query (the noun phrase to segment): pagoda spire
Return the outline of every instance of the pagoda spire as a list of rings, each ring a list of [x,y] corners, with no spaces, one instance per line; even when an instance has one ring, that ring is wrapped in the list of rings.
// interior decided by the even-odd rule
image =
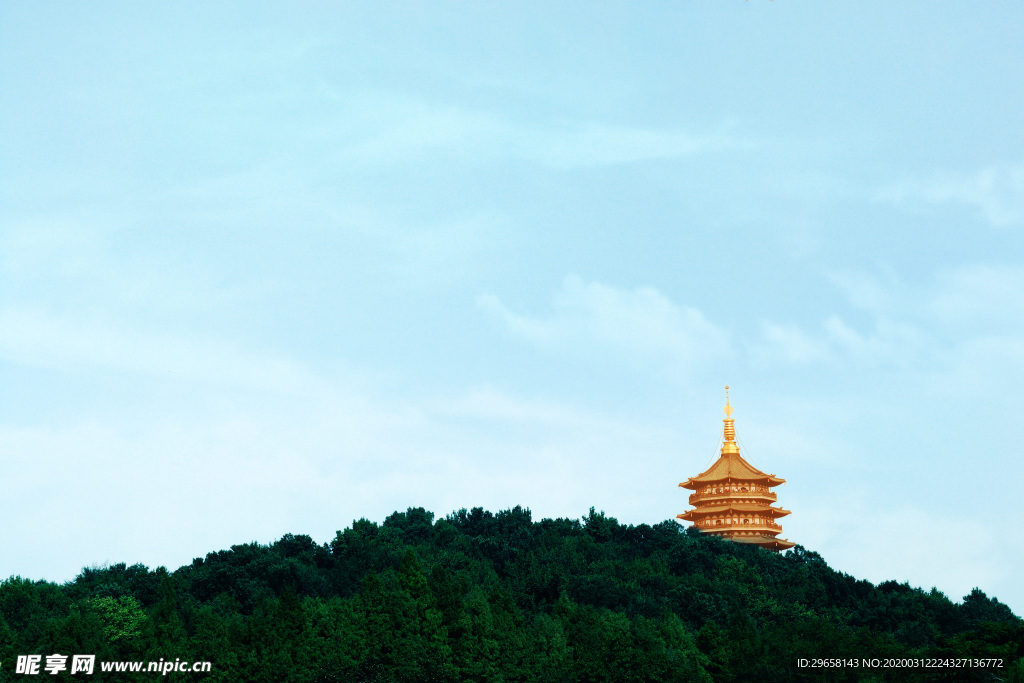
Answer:
[[[729,386],[725,385],[726,395],[726,404],[723,410],[727,418],[723,420],[724,426],[724,442],[722,450],[722,454],[729,453],[739,454],[739,449],[735,440],[735,433],[734,420],[732,417],[733,409],[730,404],[728,394]]]

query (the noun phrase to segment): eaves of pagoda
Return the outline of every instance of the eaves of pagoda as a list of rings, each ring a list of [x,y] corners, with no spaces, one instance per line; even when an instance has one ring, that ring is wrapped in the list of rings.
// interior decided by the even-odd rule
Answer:
[[[773,487],[785,483],[786,479],[762,472],[748,462],[738,453],[724,452],[708,470],[679,484],[679,487],[695,490],[706,484],[717,482],[735,481],[740,482],[761,482]]]
[[[688,521],[695,521],[696,518],[712,515],[723,514],[730,511],[744,513],[751,513],[766,514],[770,515],[774,518],[779,518],[791,514],[791,511],[776,507],[747,503],[729,503],[729,504],[699,507],[677,516]]]

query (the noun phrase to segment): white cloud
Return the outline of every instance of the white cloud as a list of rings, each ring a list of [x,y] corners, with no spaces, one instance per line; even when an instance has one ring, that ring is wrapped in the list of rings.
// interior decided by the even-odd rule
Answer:
[[[879,507],[876,497],[863,493],[833,495],[826,501],[803,500],[790,502],[791,509],[800,509],[799,521],[795,516],[787,531],[791,531],[792,537],[806,547],[820,552],[833,568],[876,583],[888,580],[904,581],[927,590],[935,586],[953,600],[958,601],[975,587],[1005,600],[1018,598],[1010,563],[1012,556],[1000,551],[1001,538],[990,523],[972,516],[969,512],[959,511],[955,516],[908,506]]]
[[[442,153],[470,159],[510,158],[530,161],[560,169],[613,165],[657,159],[674,159],[707,152],[754,147],[756,143],[722,133],[696,134],[681,129],[626,126],[593,121],[565,121],[558,125],[541,127],[512,121],[500,115],[453,106],[442,106],[385,93],[362,93],[346,99],[354,103],[333,128],[344,133],[323,132],[327,136],[336,138],[341,145],[343,156],[363,162],[372,163],[405,161],[422,153]]]
[[[16,362],[42,367],[76,370],[90,368],[142,374],[164,379],[194,382],[294,395],[306,395],[326,390],[324,384],[299,363],[289,358],[255,353],[218,340],[167,333],[147,332],[100,321],[57,316],[33,309],[8,307],[0,311],[0,357]]]
[[[618,164],[658,159],[673,159],[711,151],[752,146],[721,135],[696,136],[681,130],[625,127],[590,123],[563,132],[539,131],[524,131],[519,134],[519,153],[528,158],[558,168],[569,168]]]
[[[833,271],[826,273],[827,278],[844,293],[851,305],[877,315],[886,313],[891,311],[894,305],[894,300],[900,290],[898,282],[892,273],[886,273],[887,277],[883,279],[873,274],[852,271],[840,272]]]
[[[1019,329],[1024,313],[1024,268],[1019,267],[976,264],[945,271],[939,274],[937,285],[927,304],[927,312],[941,323],[964,330],[982,331],[996,329]]]
[[[224,282],[223,257],[210,266],[204,263],[210,244],[191,241],[188,231],[155,231],[143,239],[137,224],[154,220],[123,206],[106,211],[41,211],[0,226],[0,275],[6,283],[0,294],[0,304],[45,305],[54,310],[119,310],[129,318],[190,312],[204,314],[218,308],[234,307],[251,294],[246,284]],[[199,203],[194,195],[178,193],[174,197],[175,208],[161,211],[164,219],[182,207],[195,212]],[[213,233],[203,233],[204,240],[215,241]]]
[[[874,330],[867,334],[860,333],[850,327],[838,316],[829,316],[824,325],[828,340],[848,357],[869,365],[881,365],[885,364],[906,365],[922,360],[929,360],[930,348],[935,342],[912,325],[887,319],[879,319],[875,321]]]
[[[0,426],[0,499],[23,512],[16,523],[0,527],[0,543],[22,551],[0,557],[0,573],[67,581],[85,564],[126,561],[176,567],[203,553],[250,540],[268,542],[287,532],[308,533],[321,542],[359,516],[380,520],[393,511],[421,505],[442,515],[459,508],[478,505],[495,510],[522,504],[539,516],[579,516],[593,504],[643,521],[659,521],[671,515],[675,494],[671,476],[651,474],[674,458],[672,437],[656,425],[629,423],[547,400],[519,398],[491,387],[415,403],[353,397],[342,400],[319,397],[295,411],[296,397],[272,395],[268,401],[215,408],[198,416],[178,412],[134,417],[106,416],[103,422],[75,422],[56,427]],[[620,476],[622,462],[644,463],[634,477]]]
[[[820,339],[816,339],[806,334],[795,325],[784,326],[768,322],[762,322],[762,336],[765,343],[761,346],[753,346],[752,350],[757,357],[772,359],[781,357],[784,361],[790,364],[803,364],[827,360],[831,354],[827,343]]]
[[[490,386],[481,386],[469,389],[464,395],[439,403],[435,410],[441,415],[464,416],[492,420],[519,423],[539,423],[563,426],[578,425],[587,421],[587,417],[572,406],[554,401],[542,399],[527,400],[511,396]]]
[[[102,221],[94,220],[91,224],[79,219],[71,219],[64,216],[59,218],[24,220],[18,224],[5,226],[0,241],[0,255],[3,271],[8,277],[35,277],[41,274],[48,278],[61,277],[72,278],[90,269],[96,258],[99,243],[104,236],[94,227]],[[110,217],[104,217],[103,221],[109,225]]]
[[[763,363],[774,360],[790,364],[852,362],[865,367],[906,367],[929,368],[934,371],[950,367],[959,352],[983,340],[999,340],[1012,346],[1017,343],[1024,306],[1024,272],[1020,267],[977,264],[940,271],[931,283],[910,285],[897,279],[893,273],[833,272],[825,274],[844,294],[851,307],[864,313],[830,314],[817,327],[772,321],[762,322],[760,339],[752,342],[749,348]]]
[[[761,339],[754,339],[747,347],[748,353],[763,365],[791,365],[853,363],[863,367],[904,367],[923,364],[932,360],[937,352],[937,341],[917,326],[887,318],[875,318],[869,331],[860,331],[851,326],[838,315],[830,315],[817,330],[806,331],[796,324],[784,325],[766,321],[761,323]]]
[[[612,349],[633,359],[663,358],[679,369],[690,368],[702,360],[730,355],[730,343],[728,333],[707,320],[696,308],[678,306],[652,287],[641,287],[631,290],[621,289],[594,282],[586,283],[576,276],[568,276],[552,300],[552,315],[542,318],[518,314],[507,308],[495,295],[481,294],[477,300],[479,306],[503,322],[513,334],[540,347],[566,353],[598,348]]]
[[[1024,165],[994,166],[980,170],[972,175],[948,176],[925,181],[908,181],[891,186],[879,193],[878,199],[911,208],[922,203],[935,205],[950,204],[960,204],[976,208],[988,223],[996,227],[1020,225],[1024,220]]]
[[[389,275],[399,282],[421,291],[430,284],[450,284],[454,281],[470,280],[481,274],[496,258],[503,246],[507,248],[514,230],[507,230],[507,222],[503,217],[479,213],[465,218],[392,230],[389,236],[379,235],[381,243],[391,256]]]

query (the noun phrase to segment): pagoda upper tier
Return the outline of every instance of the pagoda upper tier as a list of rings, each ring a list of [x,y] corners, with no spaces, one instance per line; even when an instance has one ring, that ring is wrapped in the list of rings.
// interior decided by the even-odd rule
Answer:
[[[729,402],[727,385],[723,444],[719,458],[704,472],[688,479],[678,486],[695,491],[689,498],[689,503],[695,508],[676,517],[691,522],[701,531],[737,542],[754,544],[777,552],[792,547],[796,544],[776,537],[783,529],[775,520],[789,514],[788,510],[771,506],[778,498],[770,489],[786,482],[782,478],[760,471],[741,456],[735,437],[733,410]]]

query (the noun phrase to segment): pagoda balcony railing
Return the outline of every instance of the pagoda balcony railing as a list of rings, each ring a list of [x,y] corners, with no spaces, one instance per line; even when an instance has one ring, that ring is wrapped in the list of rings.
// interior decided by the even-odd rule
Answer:
[[[776,493],[768,491],[758,491],[732,491],[720,493],[694,493],[689,496],[689,501],[690,505],[700,502],[723,500],[728,500],[738,498],[747,498],[777,502],[778,498]]]
[[[734,522],[731,520],[720,520],[720,524],[715,521],[707,521],[694,524],[698,529],[702,530],[763,530],[782,531],[781,525],[774,523],[755,523],[751,522],[743,523],[743,519],[739,522]]]

